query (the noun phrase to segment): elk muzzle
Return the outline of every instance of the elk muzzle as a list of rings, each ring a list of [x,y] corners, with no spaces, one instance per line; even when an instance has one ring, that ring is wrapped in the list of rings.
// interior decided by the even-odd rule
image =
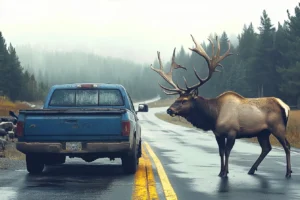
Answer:
[[[168,114],[173,117],[177,114],[176,113],[172,108],[168,108],[167,110],[167,114]]]

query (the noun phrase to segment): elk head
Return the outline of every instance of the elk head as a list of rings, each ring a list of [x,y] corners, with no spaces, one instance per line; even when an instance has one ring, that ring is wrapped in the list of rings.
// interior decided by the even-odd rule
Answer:
[[[194,67],[193,67],[195,75],[199,81],[198,83],[194,85],[189,87],[185,78],[184,79],[186,88],[182,88],[177,84],[174,83],[172,79],[172,73],[174,69],[182,68],[186,70],[186,68],[180,65],[175,62],[175,50],[174,48],[172,59],[171,67],[169,73],[166,74],[163,70],[162,61],[161,63],[160,54],[158,51],[158,58],[160,66],[160,69],[156,69],[151,66],[150,67],[164,78],[173,88],[168,88],[163,86],[159,83],[160,86],[163,90],[165,94],[170,95],[174,95],[179,94],[179,96],[171,106],[167,109],[167,113],[173,117],[177,115],[182,117],[189,118],[193,109],[195,108],[195,104],[197,99],[199,100],[198,92],[198,88],[208,81],[212,76],[213,72],[220,72],[216,69],[218,66],[223,67],[220,63],[223,59],[231,55],[230,50],[230,43],[228,40],[228,49],[224,55],[220,56],[220,44],[217,36],[216,38],[217,44],[217,51],[214,55],[214,44],[211,39],[207,38],[212,46],[212,57],[210,58],[205,51],[202,46],[197,43],[192,35],[191,36],[195,46],[194,48],[188,48],[192,51],[198,54],[204,58],[208,66],[209,72],[207,77],[203,79],[199,76]],[[199,106],[205,106],[204,104]]]

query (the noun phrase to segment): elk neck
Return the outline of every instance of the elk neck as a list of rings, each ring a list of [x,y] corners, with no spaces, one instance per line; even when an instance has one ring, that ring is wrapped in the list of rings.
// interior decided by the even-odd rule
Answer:
[[[215,128],[218,112],[218,104],[217,99],[213,98],[209,99],[204,98],[200,96],[197,96],[194,101],[193,104],[190,114],[186,119],[194,126],[205,131],[212,130],[216,129]]]

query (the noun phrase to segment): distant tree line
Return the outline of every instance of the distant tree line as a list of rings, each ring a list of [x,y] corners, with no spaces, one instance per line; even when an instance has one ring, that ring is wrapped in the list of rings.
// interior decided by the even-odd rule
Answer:
[[[4,37],[0,31],[0,96],[5,96],[9,98],[14,101],[17,100],[33,101],[42,98],[44,92],[47,88],[43,82],[37,83],[36,79],[34,74],[30,73],[22,67],[15,49],[10,42],[8,48]]]
[[[234,55],[227,58],[222,62],[223,68],[220,73],[215,73],[212,79],[199,90],[199,94],[208,97],[214,97],[228,90],[233,90],[246,97],[275,96],[281,98],[290,105],[300,105],[300,11],[299,5],[295,7],[295,15],[291,15],[287,10],[288,19],[282,24],[273,25],[265,9],[262,13],[260,25],[257,32],[252,24],[245,25],[241,33],[238,37],[238,44],[231,46],[231,51]],[[4,40],[1,35],[0,48],[0,55],[4,55],[0,66],[1,72],[0,87],[11,99],[43,99],[49,86],[56,84],[80,82],[119,83],[125,86],[134,100],[141,100],[154,97],[158,94],[166,97],[158,85],[158,81],[168,86],[160,76],[150,69],[150,63],[143,65],[130,61],[115,58],[105,57],[82,51],[71,52],[49,51],[23,46],[18,47],[18,54],[25,70],[23,70],[13,47],[6,48]],[[202,77],[207,76],[207,67],[204,59],[195,53],[187,52],[182,46],[176,55],[176,62],[188,68],[187,72],[180,69],[174,71],[174,80],[184,87],[183,76],[187,79],[189,84],[194,84],[198,81],[193,71],[193,65]],[[228,36],[225,30],[219,37],[222,55],[227,49]],[[207,41],[201,43],[210,56],[213,48]],[[171,62],[166,62],[163,69],[167,72]],[[153,63],[155,67],[160,67],[156,58]],[[163,61],[171,58],[171,52],[168,57],[162,56]],[[209,37],[214,38],[219,34],[213,33]],[[195,32],[194,37],[199,40]],[[155,51],[152,56],[157,56]],[[193,44],[191,39],[191,48]]]

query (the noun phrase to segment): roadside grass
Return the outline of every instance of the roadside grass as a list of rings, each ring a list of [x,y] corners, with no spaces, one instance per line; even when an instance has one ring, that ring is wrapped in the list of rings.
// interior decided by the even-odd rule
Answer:
[[[9,116],[9,112],[10,110],[13,111],[18,114],[19,110],[22,109],[26,109],[31,108],[26,104],[18,101],[14,102],[10,101],[8,98],[1,96],[0,97],[0,116]],[[15,143],[9,142],[8,142],[3,153],[5,158],[12,160],[23,160],[25,159],[25,155],[17,150],[15,147]]]
[[[287,132],[287,139],[290,143],[292,147],[300,148],[300,110],[292,110],[288,121]],[[157,113],[154,115],[160,119],[173,124],[179,125],[190,128],[193,127],[190,123],[183,118],[181,117],[172,117],[165,113]],[[166,99],[160,101],[151,103],[151,108],[157,107],[161,107],[170,106],[174,101],[174,99]],[[270,140],[272,145],[275,146],[281,146],[281,145],[276,138],[272,135],[271,134]],[[255,138],[250,138],[242,139],[252,142],[258,143],[256,136]],[[149,106],[150,108],[150,103]]]
[[[14,144],[8,144],[6,147],[5,151],[4,149],[4,157],[11,160],[25,160],[25,154],[22,153],[16,149]]]
[[[0,116],[9,116],[9,111],[11,110],[17,113],[21,109],[26,109],[30,107],[26,104],[21,102],[16,101],[18,102],[13,102],[8,99],[8,98],[1,96],[0,99]]]

